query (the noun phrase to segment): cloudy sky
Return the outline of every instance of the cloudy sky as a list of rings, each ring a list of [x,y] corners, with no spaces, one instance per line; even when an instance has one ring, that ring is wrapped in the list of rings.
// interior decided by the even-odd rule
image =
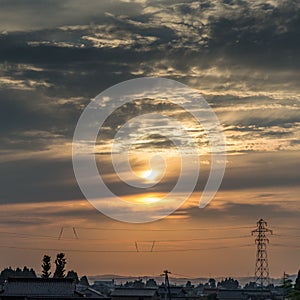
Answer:
[[[270,238],[269,256],[271,276],[278,277],[284,272],[294,273],[299,269],[300,165],[300,107],[299,66],[300,3],[294,0],[251,1],[235,0],[192,1],[184,0],[115,0],[111,1],[81,0],[0,0],[0,92],[1,190],[0,194],[1,216],[1,267],[27,265],[39,269],[41,257],[46,253],[54,256],[59,250],[66,253],[70,268],[76,269],[80,275],[111,273],[140,275],[145,274],[160,274],[166,267],[175,273],[191,276],[252,276],[254,272],[255,246],[251,232],[259,218],[265,218],[275,234]],[[179,209],[165,219],[147,224],[128,224],[111,219],[98,211],[86,200],[77,184],[72,167],[72,139],[77,122],[85,107],[100,93],[112,86],[126,80],[152,76],[173,79],[194,89],[206,99],[218,117],[226,138],[227,158],[226,172],[219,191],[209,205],[202,210],[197,207],[211,165],[207,136],[179,109],[167,103],[166,95],[159,95],[154,99],[144,98],[114,113],[106,122],[97,142],[95,154],[100,171],[111,190],[129,201],[157,201],[176,184],[179,169],[178,152],[173,153],[174,143],[164,136],[174,134],[174,127],[165,120],[157,120],[141,114],[155,111],[174,117],[184,125],[195,140],[200,152],[201,173],[193,194]],[[133,168],[145,184],[162,173],[160,162],[153,170],[158,173],[149,173],[149,157],[154,153],[164,153],[165,169],[161,184],[147,190],[128,189],[115,174],[109,161],[109,145],[116,133],[130,118],[140,116],[130,128],[134,129],[126,143],[131,147]],[[105,193],[98,197],[109,204],[112,200]],[[107,107],[113,107],[113,101],[108,98],[104,101]],[[184,175],[187,183],[191,176],[188,170]],[[181,133],[175,140],[182,140],[185,135]]]

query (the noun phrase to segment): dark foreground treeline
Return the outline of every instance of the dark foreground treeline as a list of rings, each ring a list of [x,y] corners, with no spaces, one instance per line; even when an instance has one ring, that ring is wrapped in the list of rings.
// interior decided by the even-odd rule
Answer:
[[[54,262],[55,269],[52,276],[51,267],[52,269],[51,257],[45,254],[42,260],[41,271],[41,278],[49,278],[51,277],[56,278],[70,278],[74,279],[78,284],[79,280],[77,272],[70,270],[66,273],[65,267],[67,263],[67,261],[64,253],[58,253]],[[36,278],[38,277],[35,270],[32,268],[29,269],[27,266],[24,266],[23,269],[18,267],[14,270],[12,267],[8,267],[2,270],[0,274],[0,283],[2,283],[9,278]]]

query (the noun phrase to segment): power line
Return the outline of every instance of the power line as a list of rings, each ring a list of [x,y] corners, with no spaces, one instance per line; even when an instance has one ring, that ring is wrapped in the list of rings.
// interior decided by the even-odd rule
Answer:
[[[155,242],[160,243],[169,243],[176,242],[174,243],[185,242],[202,241],[217,240],[236,239],[245,238],[249,238],[249,235],[243,235],[241,236],[225,236],[200,238],[182,239],[156,239]],[[65,238],[63,235],[64,230],[62,228],[59,233],[58,237],[47,235],[39,235],[23,233],[9,232],[0,232],[0,234],[14,235],[22,238],[35,239],[40,239],[38,238],[45,239],[65,241],[74,241],[74,238]],[[79,237],[78,232],[77,234],[76,228],[73,228],[73,233],[75,237],[76,240],[89,241],[103,241],[110,242],[108,241],[115,242],[132,242],[132,240],[115,239],[113,240],[109,239],[91,238],[85,238]],[[137,242],[142,243],[153,243],[153,240],[137,240]]]
[[[61,251],[68,252],[89,253],[138,253],[136,252],[143,253],[158,253],[179,252],[184,252],[205,251],[216,250],[227,249],[231,249],[234,247],[230,246],[211,247],[203,248],[190,248],[176,249],[172,249],[148,250],[142,250],[137,251],[137,249],[133,250],[117,250],[109,249],[103,250],[73,249],[51,248],[42,248],[28,247],[24,247],[5,245],[0,245],[1,248],[17,249],[21,250],[40,251]],[[245,244],[243,245],[239,245],[235,246],[235,248],[246,247],[250,247],[253,245],[249,244]]]
[[[154,247],[155,243],[155,241],[153,241],[150,252],[153,252]]]
[[[73,229],[73,232],[76,239],[78,240],[79,238],[76,230],[74,226],[72,229]]]
[[[228,240],[241,239],[248,238],[250,235],[240,235],[238,236],[213,236],[200,238],[180,239],[155,239],[155,244],[174,243],[181,243],[201,241]],[[0,231],[0,234],[8,235],[12,235],[20,238],[29,239],[46,239],[51,240],[70,241],[74,241],[74,238],[68,238],[64,237],[65,227],[61,227],[60,231],[58,236],[50,235],[44,235],[28,233],[14,232],[4,231]],[[87,241],[102,241],[114,243],[123,243],[125,242],[132,243],[132,240],[114,239],[115,240],[110,239],[90,238],[83,238],[79,236],[78,231],[78,227],[70,227],[74,236],[76,240]],[[300,238],[300,235],[286,235],[276,234],[273,236],[285,239],[292,238]],[[153,239],[151,240],[136,240],[136,242],[141,243],[153,243]],[[193,230],[196,228],[191,228],[187,230]]]
[[[300,228],[298,227],[283,226],[272,226],[273,228],[281,230],[279,229],[297,230],[300,230]]]
[[[199,228],[189,228],[167,229],[152,229],[146,230],[148,229],[116,228],[105,228],[97,227],[99,228],[85,227],[77,227],[73,226],[75,227],[70,227],[73,231],[75,237],[78,236],[78,230],[88,230],[111,231],[132,231],[139,232],[143,231],[147,232],[148,231],[154,232],[185,231],[189,231],[214,230],[241,229],[248,229],[253,227],[251,226],[223,226],[220,228],[213,227]],[[5,231],[0,231],[0,234],[14,235],[18,236],[33,237],[41,238],[58,239],[58,236],[48,235],[44,235],[28,233],[17,232]],[[272,227],[279,229],[283,229],[300,230],[300,228],[292,227],[280,226],[282,227],[276,226]],[[300,235],[285,235],[275,234],[275,236],[279,236],[283,237],[285,236],[296,237],[300,237]],[[229,239],[234,237],[214,237],[208,239]],[[60,233],[63,234],[63,233],[68,226],[64,226],[60,228]],[[88,240],[107,240],[105,239],[85,239]],[[237,236],[240,237],[248,237],[245,235],[243,236]],[[59,233],[61,240],[62,238]],[[193,239],[196,240],[198,239]],[[186,240],[181,240],[184,241]]]
[[[274,234],[274,237],[287,238],[293,237],[294,238],[300,238],[300,235],[292,235],[288,234],[284,235],[278,234]]]
[[[95,228],[91,227],[75,227],[78,229],[85,230],[89,230],[108,231],[135,231],[139,232],[143,231],[148,232],[146,231],[157,232],[168,232],[175,231],[173,232],[184,231],[201,231],[206,230],[204,231],[213,230],[218,230],[237,229],[248,229],[253,227],[251,226],[223,226],[221,227],[209,227],[203,228],[205,227],[199,228],[186,228],[166,229],[150,229],[140,228],[142,229],[134,228],[113,228],[99,227]]]
[[[137,252],[139,252],[139,250],[137,242],[135,242],[135,247]]]
[[[60,240],[62,236],[64,229],[64,227],[61,227],[60,234],[59,232],[58,240]]]
[[[26,237],[24,238],[28,237],[37,238],[54,239],[57,240],[57,236],[44,235],[40,235],[25,233],[14,232],[0,231],[0,234],[13,235],[20,237]]]
[[[176,273],[172,273],[172,275],[179,276],[183,278],[190,279],[194,279],[194,277],[189,275],[180,274]]]
[[[0,231],[0,234],[13,235],[24,238],[32,238],[32,239],[36,238],[56,240],[74,240],[74,238],[68,238],[64,237],[64,234],[66,227],[61,227],[58,236],[50,235],[44,235],[27,233],[13,232],[4,231]],[[245,238],[250,237],[247,235],[243,235],[239,236],[228,236],[206,237],[201,238],[179,239],[157,239],[154,241],[162,243],[167,242],[179,242],[198,241],[219,240],[232,239],[241,238]],[[92,241],[109,241],[109,239],[91,238],[80,238],[78,234],[78,227],[76,230],[76,227],[72,227],[72,232],[75,238],[76,239]],[[138,242],[153,242],[153,240],[138,240]],[[113,240],[115,241],[126,242],[131,242],[131,240]]]
[[[165,242],[169,243],[174,242],[181,242],[198,241],[216,240],[232,239],[241,238],[249,238],[249,235],[245,235],[241,236],[237,236],[215,237],[199,238],[183,239],[163,239],[157,240],[156,238],[155,242],[163,243]],[[154,242],[151,240],[140,240],[137,242],[143,242],[147,243]]]
[[[228,240],[249,238],[249,235],[241,235],[239,236],[227,236],[205,237],[201,238],[179,239],[155,239],[155,243],[175,243],[188,242],[200,241],[223,240]],[[0,234],[13,235],[21,238],[36,239],[47,239],[51,240],[70,241],[74,241],[74,238],[67,238],[63,236],[64,229],[62,227],[57,238],[57,236],[43,235],[24,233],[14,232],[0,231]],[[73,233],[76,240],[89,241],[95,241],[118,242],[127,242],[131,244],[132,240],[115,239],[113,240],[109,239],[91,238],[83,238],[79,236],[75,227],[72,227]],[[279,237],[280,239],[300,238],[300,235],[288,235],[274,234],[274,238]],[[153,243],[153,240],[137,240],[137,242],[142,243]]]
[[[271,246],[279,247],[294,248],[300,248],[300,245],[291,245],[281,244],[275,243],[277,244],[272,243]]]

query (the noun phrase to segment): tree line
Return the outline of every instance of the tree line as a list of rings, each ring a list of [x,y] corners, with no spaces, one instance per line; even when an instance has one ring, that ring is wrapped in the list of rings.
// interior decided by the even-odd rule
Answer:
[[[53,274],[53,278],[63,278],[65,277],[74,279],[77,284],[79,280],[77,272],[73,271],[74,270],[68,271],[67,275],[65,275],[66,270],[65,269],[65,268],[67,261],[64,253],[58,253],[54,262],[55,266],[55,270]],[[52,274],[50,270],[52,266],[51,261],[51,257],[45,254],[42,260],[42,266],[41,264],[42,269],[42,278],[50,278],[51,274]]]
[[[282,280],[282,284],[281,286],[283,290],[284,294],[284,298],[287,299],[296,300],[300,300],[300,271],[299,269],[297,277],[294,284],[287,274],[285,272]]]
[[[66,273],[66,267],[67,261],[64,253],[58,253],[54,262],[55,267],[54,271],[52,276],[51,269],[52,267],[51,256],[47,255],[44,255],[42,261],[42,273],[41,278],[50,278],[51,276],[54,278],[73,278],[78,284],[79,280],[78,275],[75,271],[71,270]],[[18,277],[37,278],[36,272],[32,268],[30,269],[25,265],[23,269],[19,268],[14,269],[10,267],[6,268],[0,272],[0,282],[2,282],[10,277]]]

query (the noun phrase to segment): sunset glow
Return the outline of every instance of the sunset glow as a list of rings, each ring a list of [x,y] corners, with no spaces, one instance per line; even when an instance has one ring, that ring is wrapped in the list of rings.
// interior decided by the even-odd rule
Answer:
[[[267,245],[271,278],[281,278],[285,272],[294,276],[300,267],[300,99],[299,70],[300,2],[292,0],[212,0],[208,1],[168,0],[153,1],[145,0],[0,1],[0,123],[0,178],[1,268],[31,266],[41,275],[41,260],[44,254],[52,255],[52,266],[57,251],[65,252],[67,260],[66,271],[76,270],[80,276],[111,274],[128,276],[159,275],[167,269],[174,274],[184,274],[187,280],[194,277],[254,277],[257,244],[251,233],[259,219],[264,218],[273,232]],[[208,191],[213,191],[214,178],[221,174],[222,180],[217,192],[206,207],[199,209],[199,202],[209,180]],[[90,114],[76,143],[75,133],[86,109]],[[159,82],[168,81],[166,87],[149,81],[155,78]],[[208,118],[210,109],[214,113],[219,123]],[[82,187],[77,177],[79,171],[86,186]],[[73,165],[76,154],[79,159],[78,169]],[[227,163],[224,175],[220,161]],[[183,89],[174,89],[173,80]],[[219,131],[225,139],[216,138]]]
[[[144,198],[140,198],[140,201],[147,204],[155,203],[160,201],[161,200],[160,198],[150,197],[146,197]]]
[[[147,180],[150,181],[151,181],[155,180],[158,175],[158,172],[152,169],[151,170],[147,170],[142,173],[142,177]]]

